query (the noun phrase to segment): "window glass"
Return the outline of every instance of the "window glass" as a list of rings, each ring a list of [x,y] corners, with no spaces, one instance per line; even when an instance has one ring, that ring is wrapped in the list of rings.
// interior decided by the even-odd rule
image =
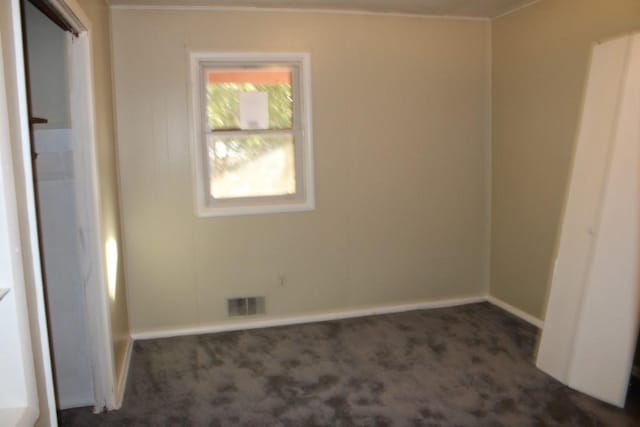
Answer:
[[[291,129],[293,125],[293,110],[292,73],[290,69],[282,67],[268,67],[255,69],[216,69],[207,71],[207,104],[208,122],[211,130],[266,129]],[[266,124],[257,119],[252,125],[251,119],[242,121],[243,115],[251,116],[252,114],[259,119],[266,117]],[[264,95],[265,102],[264,106],[259,102],[260,98],[259,94]]]
[[[311,129],[310,57],[308,53],[217,53],[195,52],[191,54],[191,81],[194,131],[192,142],[195,206],[198,217],[305,211],[314,209],[313,167]]]
[[[272,196],[295,194],[296,190],[294,145],[292,135],[288,134],[278,135],[247,135],[219,136],[211,133],[208,138],[208,153],[210,173],[210,195],[216,199],[247,197]]]

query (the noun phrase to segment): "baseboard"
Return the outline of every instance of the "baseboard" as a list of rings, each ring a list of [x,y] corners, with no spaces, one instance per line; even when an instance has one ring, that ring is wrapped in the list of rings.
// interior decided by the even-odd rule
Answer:
[[[127,381],[130,367],[133,350],[133,346],[134,340],[131,338],[129,338],[126,346],[124,360],[124,364],[122,369],[118,378],[116,393],[115,410],[120,409],[122,405],[127,385]]]
[[[542,329],[544,324],[543,320],[533,316],[513,306],[500,299],[490,295],[486,297],[486,301],[506,311],[538,328],[538,329]]]
[[[59,399],[57,403],[57,409],[61,410],[93,406],[95,402],[92,397],[86,398],[88,397],[82,397],[78,398]]]
[[[132,339],[140,340],[223,332],[292,325],[370,316],[375,315],[397,313],[418,310],[451,307],[488,301],[485,296],[468,296],[463,297],[431,301],[423,301],[415,303],[392,305],[386,305],[348,310],[344,310],[296,316],[285,317],[238,322],[181,328],[145,331],[132,332]]]

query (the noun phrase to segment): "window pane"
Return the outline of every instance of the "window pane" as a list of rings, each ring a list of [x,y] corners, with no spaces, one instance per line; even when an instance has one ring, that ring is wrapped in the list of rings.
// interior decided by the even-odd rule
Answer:
[[[252,69],[219,69],[207,70],[207,90],[208,124],[212,130],[247,129],[291,129],[293,117],[292,76],[292,70],[282,66]]]
[[[214,135],[208,135],[208,154],[210,170],[210,194],[215,198],[221,199],[226,198],[287,195],[296,193],[294,142],[292,135],[260,135],[218,136]]]

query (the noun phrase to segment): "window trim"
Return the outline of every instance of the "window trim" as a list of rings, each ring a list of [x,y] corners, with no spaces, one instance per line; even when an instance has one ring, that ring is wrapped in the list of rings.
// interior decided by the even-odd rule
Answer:
[[[189,59],[191,80],[190,101],[191,131],[192,186],[194,193],[194,209],[197,217],[206,217],[263,214],[309,211],[315,209],[311,100],[310,53],[256,52],[190,52]],[[301,123],[297,132],[295,122],[290,132],[294,135],[300,132],[300,142],[294,136],[296,166],[296,179],[302,179],[301,187],[296,182],[296,195],[218,199],[213,204],[206,181],[209,177],[206,161],[205,102],[206,92],[203,88],[202,70],[207,66],[218,65],[222,66],[244,64],[250,65],[275,64],[294,64],[298,69],[298,81],[293,90],[299,92],[296,106],[294,100],[294,112],[299,111]]]

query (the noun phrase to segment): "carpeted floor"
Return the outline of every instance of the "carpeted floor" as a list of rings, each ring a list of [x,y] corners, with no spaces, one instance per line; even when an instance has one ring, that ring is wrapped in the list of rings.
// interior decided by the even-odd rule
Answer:
[[[622,410],[603,404],[567,388],[535,368],[532,361],[537,330],[494,306],[484,303],[457,307],[286,327],[136,342],[124,406],[118,411],[95,415],[87,408],[62,411],[59,415],[61,426],[470,426],[533,426],[556,425],[589,426],[601,425],[620,426],[640,425],[637,412]]]

